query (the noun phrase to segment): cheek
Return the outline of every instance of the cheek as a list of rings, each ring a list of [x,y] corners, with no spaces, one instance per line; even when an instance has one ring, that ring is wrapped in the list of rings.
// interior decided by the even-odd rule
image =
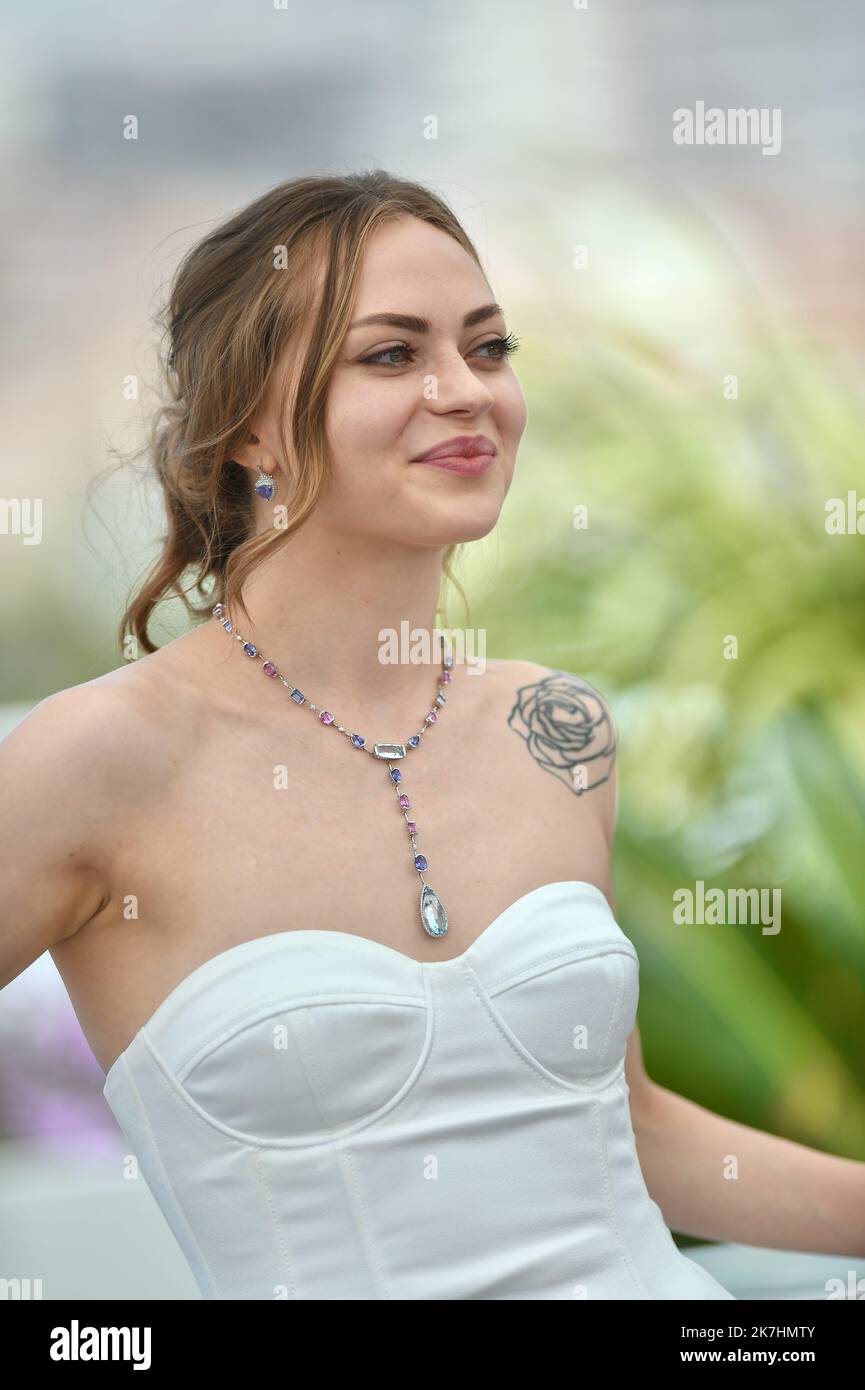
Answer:
[[[398,381],[383,381],[358,375],[332,384],[328,399],[327,429],[335,459],[374,450],[377,454],[397,441],[416,406],[417,390],[405,377]]]
[[[527,404],[518,380],[515,375],[511,374],[506,381],[502,382],[501,391],[497,395],[495,409],[498,424],[502,433],[509,441],[516,444],[524,431],[527,421]]]

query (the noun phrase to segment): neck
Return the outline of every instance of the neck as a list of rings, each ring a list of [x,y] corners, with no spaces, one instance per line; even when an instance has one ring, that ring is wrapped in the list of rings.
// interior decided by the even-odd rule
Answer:
[[[301,527],[276,556],[260,564],[244,584],[243,596],[249,619],[236,606],[232,614],[240,631],[320,708],[332,709],[340,721],[377,711],[416,723],[432,705],[441,664],[441,649],[433,641],[440,593],[442,549],[423,549],[350,536],[315,535]],[[411,644],[403,640],[405,633],[425,633],[429,662],[410,658]]]

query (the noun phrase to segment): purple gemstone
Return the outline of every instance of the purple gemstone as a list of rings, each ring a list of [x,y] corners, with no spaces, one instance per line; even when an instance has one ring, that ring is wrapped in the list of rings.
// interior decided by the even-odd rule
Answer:
[[[408,742],[410,746],[415,747],[419,746],[420,739],[419,735],[413,735],[409,737]]]
[[[399,797],[399,804],[402,809],[410,809],[410,801],[409,797],[405,794],[401,794]]]
[[[422,854],[415,854],[415,866],[417,870],[422,871],[426,870],[428,867],[427,858]]]
[[[450,671],[446,670],[442,672],[442,682],[446,684],[452,682],[452,675]]]
[[[353,732],[351,736],[351,740],[355,747],[362,748],[365,744],[365,737]]]
[[[233,623],[227,619],[223,622],[223,626],[226,631],[230,633],[233,629]]]
[[[437,722],[437,715],[432,710],[426,717],[426,722],[431,723]]]
[[[253,658],[258,655],[257,648],[250,642],[245,642],[243,645],[243,650],[249,657]]]
[[[332,713],[325,710],[319,714],[320,721],[325,724],[332,724],[334,717]]]
[[[264,663],[262,669],[265,674],[270,677],[274,677],[278,675],[277,669],[273,663],[268,661]]]
[[[415,821],[407,820],[408,831],[410,835],[416,834],[417,829]]]
[[[258,496],[265,500],[270,501],[273,496],[273,482],[262,479],[255,483],[255,490]]]
[[[393,768],[395,769],[390,769],[390,775],[392,780],[395,784],[400,782],[402,779],[402,774],[399,769]]]

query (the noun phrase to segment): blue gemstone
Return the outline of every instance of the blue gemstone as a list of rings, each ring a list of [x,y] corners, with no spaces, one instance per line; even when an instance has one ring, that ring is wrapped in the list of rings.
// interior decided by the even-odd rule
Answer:
[[[431,936],[438,938],[444,936],[448,930],[448,916],[444,904],[432,888],[424,884],[421,895],[421,914],[425,931]]]
[[[407,740],[410,746],[415,747],[419,746],[420,738],[418,735],[412,735]]]
[[[415,854],[415,866],[417,870],[422,871],[427,869],[428,865],[426,857],[422,854]]]
[[[243,645],[243,651],[252,658],[257,656],[257,649],[251,642],[245,642]]]
[[[446,702],[446,698],[443,693],[439,693],[436,697],[435,703],[442,707]]]
[[[365,744],[365,737],[355,733],[351,735],[351,740],[355,747],[362,748]]]
[[[303,695],[296,687],[291,689],[290,696],[295,702],[299,704],[303,703],[305,697]]]
[[[269,501],[272,499],[274,490],[272,481],[259,480],[255,485],[255,492],[263,499]]]
[[[230,633],[233,629],[233,624],[230,620],[226,620],[223,622],[223,626],[226,631]]]
[[[395,784],[400,782],[402,778],[402,772],[398,769],[390,769],[390,775],[392,780]]]
[[[453,657],[449,655],[444,658],[443,664],[445,669],[451,669],[453,666]]]

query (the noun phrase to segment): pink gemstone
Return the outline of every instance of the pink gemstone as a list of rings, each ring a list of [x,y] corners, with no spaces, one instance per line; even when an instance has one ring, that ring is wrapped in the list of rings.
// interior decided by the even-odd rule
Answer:
[[[332,713],[326,710],[320,712],[319,717],[321,722],[325,724],[329,724],[333,722],[334,717]]]
[[[437,722],[437,717],[435,712],[430,712],[426,717],[426,722],[431,723]]]
[[[408,827],[408,831],[410,835],[416,834],[417,826],[416,828],[416,823],[412,821],[407,822]]]
[[[263,664],[262,670],[267,676],[274,677],[278,674],[277,669],[274,664],[268,661]]]
[[[442,676],[441,678],[443,684],[451,683],[452,679],[452,674],[449,670],[442,671]]]
[[[405,794],[401,794],[399,797],[399,804],[402,809],[408,809],[410,806],[410,802],[409,797]]]

